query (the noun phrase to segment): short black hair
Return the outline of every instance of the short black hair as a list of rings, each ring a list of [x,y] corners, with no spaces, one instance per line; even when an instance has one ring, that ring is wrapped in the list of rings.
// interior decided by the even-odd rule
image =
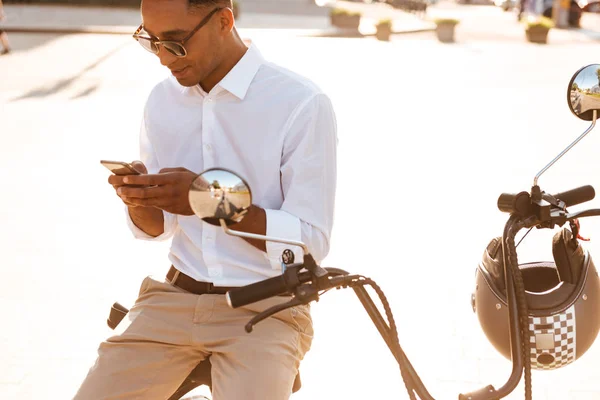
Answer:
[[[195,7],[199,8],[206,7],[212,7],[216,6],[227,7],[232,8],[232,0],[188,0],[189,7]]]

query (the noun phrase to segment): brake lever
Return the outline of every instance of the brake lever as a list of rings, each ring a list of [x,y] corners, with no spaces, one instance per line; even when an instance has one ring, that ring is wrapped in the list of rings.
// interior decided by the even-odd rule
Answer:
[[[318,284],[315,282],[298,286],[294,291],[294,298],[286,303],[276,305],[258,314],[254,317],[244,326],[247,333],[251,333],[254,326],[263,320],[285,309],[300,305],[304,305],[309,303],[312,301],[319,301],[319,291],[335,288],[347,287],[353,280],[358,278],[358,275],[343,275],[345,276],[340,276],[325,278]]]
[[[596,216],[600,216],[600,209],[588,209],[590,210],[586,210],[575,212],[571,214],[567,214],[568,221],[569,220],[576,219],[585,217]]]
[[[545,221],[542,221],[530,219],[525,222],[526,227],[537,226],[540,228],[552,228],[556,225],[560,227],[566,223],[580,218],[595,216],[600,216],[600,209],[592,209],[586,210],[570,213],[564,210],[557,209],[553,209],[550,214],[549,218]]]
[[[285,303],[279,304],[269,308],[266,310],[260,313],[254,317],[245,325],[245,329],[247,333],[251,333],[254,326],[263,320],[279,312],[292,307],[297,306],[302,304],[302,301],[294,297],[293,299]]]

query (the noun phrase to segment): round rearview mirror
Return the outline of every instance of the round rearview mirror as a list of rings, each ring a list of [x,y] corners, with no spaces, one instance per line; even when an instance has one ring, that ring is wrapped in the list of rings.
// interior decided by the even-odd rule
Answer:
[[[600,64],[592,64],[582,68],[578,71],[574,75],[569,83],[567,97],[569,106],[574,115],[583,120],[590,121],[594,120],[593,111],[596,110],[600,111]]]
[[[196,177],[190,186],[189,195],[189,201],[192,209],[196,216],[209,223],[215,225],[220,226],[219,220],[224,220],[227,225],[231,225],[240,222],[247,212],[252,203],[252,198],[250,189],[248,185],[243,179],[233,172],[223,169],[209,169]]]

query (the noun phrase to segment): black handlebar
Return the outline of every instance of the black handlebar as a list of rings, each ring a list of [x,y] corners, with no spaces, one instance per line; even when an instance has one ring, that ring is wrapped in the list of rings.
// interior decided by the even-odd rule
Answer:
[[[298,284],[308,282],[312,279],[309,272],[303,272],[298,274],[284,274],[245,286],[230,290],[226,295],[228,305],[233,308],[238,308],[256,302],[287,293],[291,289],[295,288]]]
[[[532,203],[532,195],[524,191],[516,194],[512,193],[503,193],[499,196],[497,204],[499,210],[511,214],[516,214],[522,216],[530,215],[534,209]],[[568,207],[583,203],[594,199],[595,195],[595,189],[590,185],[580,187],[563,192],[562,192],[552,196],[554,198],[564,202],[566,207]]]
[[[568,207],[583,203],[594,199],[595,195],[595,189],[590,185],[580,187],[556,194],[554,197],[559,200],[563,201],[566,205]]]

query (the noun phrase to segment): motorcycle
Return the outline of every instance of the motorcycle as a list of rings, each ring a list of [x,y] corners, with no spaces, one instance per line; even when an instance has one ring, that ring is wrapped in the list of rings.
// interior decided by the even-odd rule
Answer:
[[[591,126],[537,174],[529,192],[503,193],[498,198],[497,209],[510,215],[501,237],[494,238],[486,248],[482,261],[476,270],[476,284],[471,300],[471,305],[487,338],[500,353],[512,361],[512,372],[505,384],[497,389],[491,385],[458,395],[459,400],[498,400],[512,394],[524,375],[526,400],[532,399],[531,369],[557,369],[569,364],[582,356],[594,342],[600,329],[600,280],[590,255],[579,243],[579,222],[581,218],[600,215],[600,209],[569,212],[567,208],[592,200],[596,194],[592,186],[585,186],[553,195],[543,191],[537,183],[541,176],[594,128],[600,107],[600,64],[592,64],[579,69],[570,80],[567,90],[568,105],[573,115],[585,121],[591,121]],[[252,203],[251,189],[244,179],[232,171],[221,169],[209,169],[196,177],[189,190],[189,201],[195,215],[207,223],[219,226],[230,236],[283,243],[303,248],[304,262],[288,265],[283,262],[281,275],[229,291],[226,295],[228,306],[235,308],[283,294],[291,294],[291,300],[264,311],[250,320],[244,328],[250,334],[256,324],[282,310],[315,301],[330,290],[352,288],[397,362],[410,399],[434,400],[399,344],[397,327],[390,305],[381,287],[370,278],[335,268],[323,268],[317,264],[304,243],[231,230],[229,226],[241,221]],[[568,223],[571,229],[564,228],[554,236],[553,247],[554,261],[518,264],[515,239],[521,229],[552,229]],[[193,370],[169,400],[178,400],[202,384],[212,387],[210,356]],[[112,307],[107,323],[113,330],[129,310],[116,302]],[[384,309],[385,319],[367,291],[367,285],[374,289]],[[301,388],[299,373],[292,389],[294,393]]]

